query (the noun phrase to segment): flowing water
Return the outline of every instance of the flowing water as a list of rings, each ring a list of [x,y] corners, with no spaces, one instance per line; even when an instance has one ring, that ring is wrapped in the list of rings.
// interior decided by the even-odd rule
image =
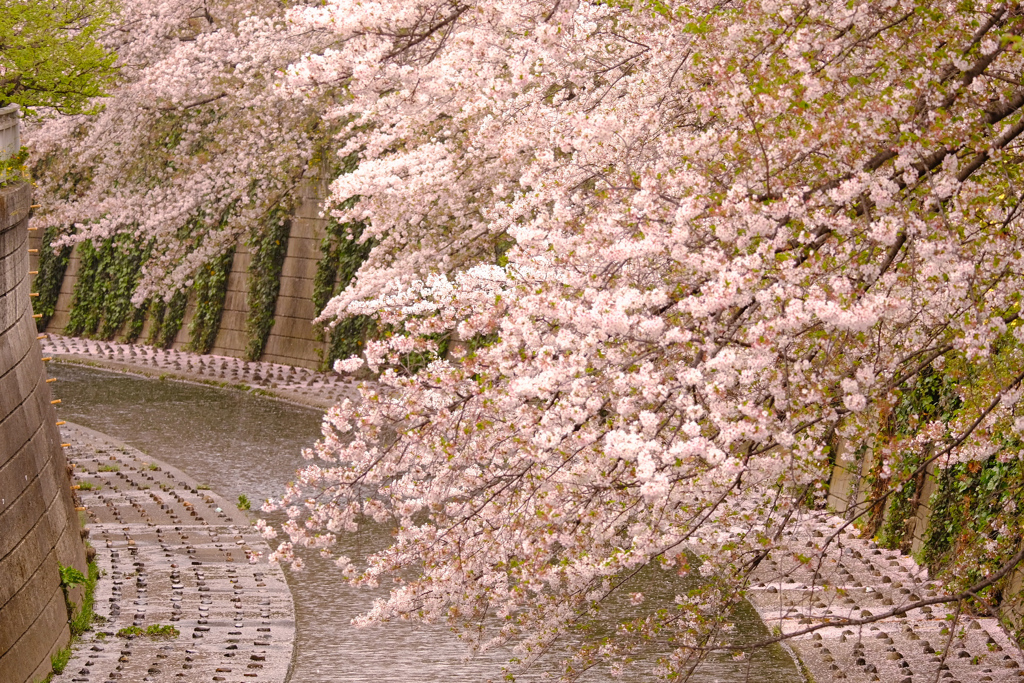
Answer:
[[[300,450],[313,444],[319,435],[320,412],[236,391],[179,382],[154,380],[67,364],[51,364],[61,418],[106,433],[178,468],[232,500],[243,494],[253,501],[255,510],[261,500],[278,495],[303,462]],[[306,558],[307,569],[300,573],[286,572],[295,603],[297,628],[291,683],[473,681],[501,678],[501,665],[509,653],[496,651],[466,660],[464,647],[442,626],[401,624],[356,629],[348,622],[369,607],[381,593],[347,585],[331,562],[311,553]],[[745,662],[722,656],[703,663],[693,679],[699,683],[797,683],[803,680],[790,657],[778,646],[755,651]],[[355,558],[379,546],[387,536],[373,530],[343,538],[339,552]],[[678,590],[673,574],[651,571],[636,588],[652,598]],[[749,605],[736,617],[737,637],[755,639],[766,636],[768,632]],[[629,670],[621,680],[636,682],[653,680],[648,667],[641,665]],[[557,671],[553,657],[521,680],[532,680],[545,671]],[[606,670],[591,670],[585,681],[613,681]]]

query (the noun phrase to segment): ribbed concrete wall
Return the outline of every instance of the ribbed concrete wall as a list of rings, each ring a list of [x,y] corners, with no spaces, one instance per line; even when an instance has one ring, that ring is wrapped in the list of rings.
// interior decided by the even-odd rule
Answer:
[[[275,310],[275,320],[261,360],[316,369],[327,346],[316,338],[317,328],[311,323],[317,313],[312,303],[313,283],[320,255],[320,244],[326,233],[326,221],[320,218],[321,197],[326,196],[326,184],[312,179],[300,187],[297,207],[293,217],[282,274],[281,287]],[[247,343],[245,326],[248,309],[246,301],[248,269],[251,257],[246,245],[240,245],[235,253],[229,278],[225,307],[220,328],[211,354],[243,357]],[[80,266],[77,248],[72,254],[53,318],[49,322],[48,331],[60,334],[67,325],[70,305]],[[190,304],[173,348],[183,349],[189,340],[188,327],[194,310]],[[148,320],[140,339],[145,339],[149,328]],[[38,246],[39,236],[34,236],[33,248]]]
[[[67,612],[60,584],[59,565],[69,565],[86,572],[85,555],[70,487],[70,478],[62,448],[31,309],[27,232],[32,187],[25,184],[0,189],[0,407],[0,682],[19,683],[41,679],[50,670],[50,656],[68,642]]]
[[[275,310],[275,321],[261,360],[315,369],[321,360],[317,350],[324,351],[327,346],[315,338],[316,329],[312,323],[317,314],[312,302],[313,282],[321,253],[320,244],[326,233],[326,221],[320,218],[321,197],[326,196],[326,187],[312,180],[300,187],[297,207],[293,216],[281,280],[281,287]],[[247,341],[245,324],[248,308],[246,303],[248,266],[251,258],[248,249],[243,246],[236,251],[229,280],[224,312],[212,354],[243,357]],[[187,331],[182,330],[174,346],[179,348],[188,342]]]

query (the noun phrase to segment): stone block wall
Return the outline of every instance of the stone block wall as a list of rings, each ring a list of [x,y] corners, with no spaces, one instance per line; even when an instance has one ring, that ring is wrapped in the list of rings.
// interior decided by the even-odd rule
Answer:
[[[34,322],[30,297],[28,226],[32,186],[23,184],[0,189],[0,531],[0,682],[17,683],[40,680],[50,671],[50,656],[66,644],[70,638],[66,607],[60,583],[59,565],[73,566],[84,573],[88,570],[72,495],[69,468],[60,443],[60,437]]]

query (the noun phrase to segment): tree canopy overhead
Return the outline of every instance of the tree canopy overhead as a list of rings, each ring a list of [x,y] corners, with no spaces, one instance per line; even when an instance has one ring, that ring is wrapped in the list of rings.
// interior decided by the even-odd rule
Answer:
[[[693,571],[683,548],[699,553],[702,574],[724,578],[699,594],[639,603],[636,621],[616,634],[619,643],[668,638],[674,650],[666,670],[685,671],[688,660],[764,558],[784,551],[802,505],[820,505],[840,440],[875,459],[880,496],[908,482],[901,466],[908,453],[939,464],[1018,458],[1022,267],[1020,134],[1024,129],[1020,9],[1016,4],[903,0],[884,2],[335,2],[292,11],[296,25],[336,32],[335,46],[291,66],[289,85],[299,91],[329,82],[343,82],[349,95],[327,114],[350,123],[344,152],[359,152],[361,164],[332,185],[340,220],[364,220],[377,244],[353,285],[327,307],[327,316],[373,314],[393,332],[338,369],[371,366],[381,381],[329,412],[315,458],[280,504],[292,517],[278,557],[292,559],[296,546],[330,549],[333,538],[370,518],[398,525],[394,545],[368,558],[337,558],[360,581],[398,580],[399,585],[366,619],[444,619],[481,646],[511,641],[526,663],[622,588],[624,579],[652,564]],[[921,373],[943,373],[955,383],[960,407],[943,417],[920,409],[897,430],[885,426]],[[581,662],[622,656],[612,645],[580,650]],[[1019,529],[1010,524],[1004,532],[1007,560],[1015,555]]]
[[[102,45],[103,34],[114,8],[105,0],[61,0],[47,1],[3,0],[0,4],[0,107],[16,102],[29,114],[41,109],[67,114],[95,112],[98,107],[96,98],[103,96],[114,81],[116,72],[113,66],[116,56]]]

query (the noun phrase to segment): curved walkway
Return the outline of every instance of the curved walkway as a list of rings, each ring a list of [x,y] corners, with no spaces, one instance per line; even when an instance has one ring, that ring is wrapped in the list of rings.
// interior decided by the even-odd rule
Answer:
[[[68,423],[61,428],[72,467],[101,577],[95,591],[95,610],[101,621],[76,646],[68,666],[54,682],[99,683],[103,681],[242,682],[284,683],[290,666],[295,629],[293,602],[280,567],[265,560],[269,548],[242,511],[212,491],[204,490],[186,474],[101,433]],[[179,631],[178,637],[118,636],[121,629],[172,626]]]
[[[67,360],[99,365],[111,369],[156,377],[168,377],[245,390],[256,390],[266,395],[319,408],[327,408],[346,397],[354,398],[357,394],[353,382],[331,372],[319,372],[308,369],[272,363],[247,361],[232,357],[198,354],[171,349],[167,350],[141,345],[51,335],[41,342],[43,354]]]

